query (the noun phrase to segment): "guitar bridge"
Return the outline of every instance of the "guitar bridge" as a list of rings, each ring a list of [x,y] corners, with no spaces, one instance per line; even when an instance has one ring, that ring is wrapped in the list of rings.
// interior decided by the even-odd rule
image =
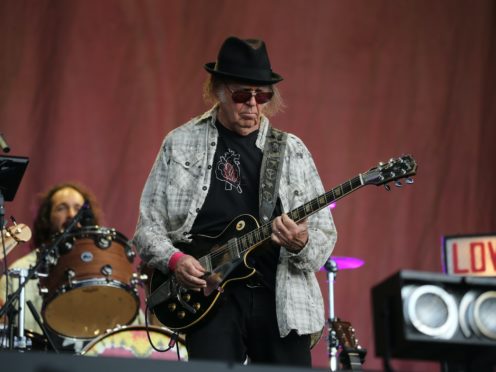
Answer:
[[[176,297],[179,303],[189,312],[193,314],[196,314],[196,310],[186,302],[183,298],[181,294],[181,292],[185,292],[182,290],[180,290],[179,293],[176,294]]]

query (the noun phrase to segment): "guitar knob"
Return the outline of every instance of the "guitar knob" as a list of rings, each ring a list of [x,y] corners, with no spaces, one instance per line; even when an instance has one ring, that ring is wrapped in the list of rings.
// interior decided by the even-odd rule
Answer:
[[[198,311],[201,307],[200,303],[194,303],[193,306],[194,309]]]
[[[402,181],[397,180],[396,182],[395,180],[395,185],[396,187],[400,187],[401,188],[403,186],[401,182]]]
[[[184,311],[179,311],[177,314],[178,318],[183,319],[185,316],[186,315]]]
[[[407,185],[408,184],[412,184],[414,183],[414,179],[410,177],[409,176],[406,180]]]
[[[168,307],[169,311],[173,312],[173,310],[174,312],[176,308],[176,304],[175,303],[172,303],[168,304]]]
[[[191,296],[190,294],[186,294],[182,296],[183,300],[188,301],[190,301],[191,297]]]

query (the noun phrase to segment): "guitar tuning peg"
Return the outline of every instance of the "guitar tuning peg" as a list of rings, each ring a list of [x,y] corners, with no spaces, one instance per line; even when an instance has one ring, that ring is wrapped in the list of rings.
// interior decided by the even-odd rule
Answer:
[[[396,182],[395,180],[395,186],[401,188],[403,186],[401,182],[402,181],[397,180]]]
[[[389,185],[388,184],[384,184],[384,189],[385,187],[386,191],[390,191],[391,189]]]
[[[407,185],[408,184],[412,184],[414,183],[414,179],[410,177],[409,176],[406,180]]]

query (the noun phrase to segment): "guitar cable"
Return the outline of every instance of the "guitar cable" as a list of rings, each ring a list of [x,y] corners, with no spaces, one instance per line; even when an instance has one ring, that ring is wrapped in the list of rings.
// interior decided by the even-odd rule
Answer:
[[[146,304],[145,311],[145,324],[147,336],[148,339],[150,344],[155,351],[160,352],[166,352],[170,350],[176,346],[177,357],[178,361],[181,361],[179,346],[180,345],[176,343],[179,337],[179,335],[177,332],[173,332],[170,338],[169,342],[168,347],[164,349],[160,349],[156,346],[154,344],[151,338],[149,331],[148,315],[150,310],[148,306],[148,304]]]

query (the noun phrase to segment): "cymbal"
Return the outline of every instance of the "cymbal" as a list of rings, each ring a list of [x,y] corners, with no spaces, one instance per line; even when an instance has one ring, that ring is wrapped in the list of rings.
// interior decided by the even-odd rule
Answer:
[[[358,258],[341,256],[331,256],[327,262],[334,261],[336,265],[338,270],[351,269],[356,269],[364,265],[364,260]],[[321,271],[327,271],[326,267],[325,266],[321,268]]]

